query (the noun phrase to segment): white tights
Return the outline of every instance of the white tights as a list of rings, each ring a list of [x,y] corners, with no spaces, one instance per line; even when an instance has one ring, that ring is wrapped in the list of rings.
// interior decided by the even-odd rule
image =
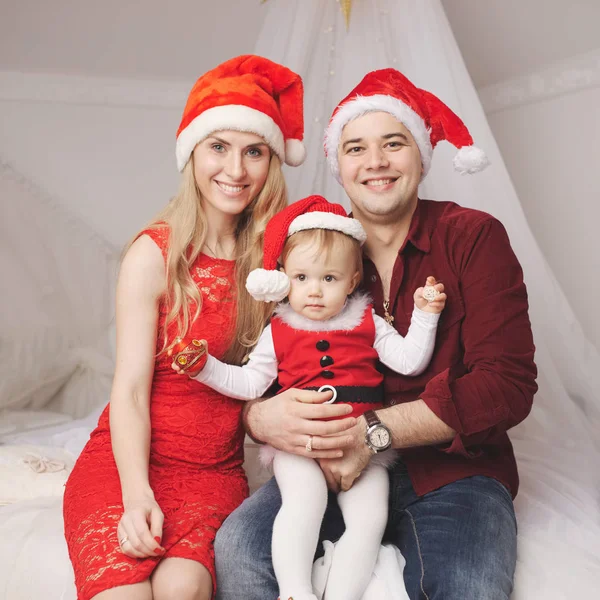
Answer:
[[[321,525],[327,502],[327,490],[325,478],[317,462],[312,459],[277,451],[273,463],[275,476],[282,496],[282,506],[274,522],[272,546],[273,565],[279,588],[281,600],[318,600],[312,590],[311,579],[312,565]],[[359,600],[370,581],[387,521],[388,509],[389,482],[386,467],[371,464],[349,490],[338,494],[338,501],[345,523],[345,531],[336,546],[323,600]]]

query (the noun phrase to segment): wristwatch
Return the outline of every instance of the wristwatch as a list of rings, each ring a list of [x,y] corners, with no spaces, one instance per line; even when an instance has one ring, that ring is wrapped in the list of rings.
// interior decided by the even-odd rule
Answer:
[[[380,453],[390,448],[392,444],[392,436],[388,427],[383,424],[377,416],[376,411],[370,410],[364,413],[367,425],[367,429],[365,439],[367,446],[375,453]]]

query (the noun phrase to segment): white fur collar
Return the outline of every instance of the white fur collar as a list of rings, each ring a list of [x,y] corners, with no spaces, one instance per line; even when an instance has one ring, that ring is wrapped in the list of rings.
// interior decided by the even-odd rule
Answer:
[[[346,331],[351,330],[357,327],[362,323],[366,309],[371,302],[370,296],[363,294],[358,294],[348,299],[344,308],[339,314],[325,321],[317,321],[309,319],[295,312],[287,302],[279,304],[274,314],[291,328],[304,331]]]

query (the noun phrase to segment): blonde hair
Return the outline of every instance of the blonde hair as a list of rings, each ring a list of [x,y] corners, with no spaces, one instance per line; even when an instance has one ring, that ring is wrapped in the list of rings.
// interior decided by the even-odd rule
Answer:
[[[281,257],[281,264],[285,265],[287,258],[293,249],[301,245],[308,244],[315,246],[315,254],[319,254],[323,253],[326,259],[330,256],[330,253],[334,251],[339,252],[354,259],[356,271],[359,273],[359,283],[363,279],[363,268],[362,249],[359,241],[352,237],[346,234],[336,230],[320,229],[312,229],[297,232],[288,237],[284,245]]]
[[[159,229],[167,225],[169,229],[169,243],[166,261],[167,287],[165,298],[168,313],[164,324],[162,353],[172,348],[179,338],[184,338],[201,312],[202,297],[190,273],[190,268],[200,253],[207,235],[208,223],[201,205],[201,197],[194,175],[193,154],[183,170],[179,191],[166,207],[156,216],[146,229]],[[255,344],[274,308],[274,303],[259,303],[253,300],[245,288],[245,282],[249,272],[262,265],[264,229],[269,220],[287,205],[287,191],[279,158],[272,152],[266,181],[262,189],[239,217],[236,229],[236,263],[237,311],[234,337],[224,357],[225,362],[240,364],[251,347]],[[177,337],[169,341],[168,328],[174,321],[177,325]],[[127,248],[137,239],[139,233]],[[195,309],[192,315],[192,307],[195,303]]]

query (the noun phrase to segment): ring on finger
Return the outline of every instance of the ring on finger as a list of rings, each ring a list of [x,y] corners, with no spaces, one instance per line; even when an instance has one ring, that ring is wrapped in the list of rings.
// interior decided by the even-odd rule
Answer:
[[[312,452],[313,448],[312,449],[313,436],[309,434],[309,438],[306,444],[305,448],[307,452]]]
[[[124,537],[119,540],[119,545],[121,546],[128,541],[128,537],[126,534]]]

